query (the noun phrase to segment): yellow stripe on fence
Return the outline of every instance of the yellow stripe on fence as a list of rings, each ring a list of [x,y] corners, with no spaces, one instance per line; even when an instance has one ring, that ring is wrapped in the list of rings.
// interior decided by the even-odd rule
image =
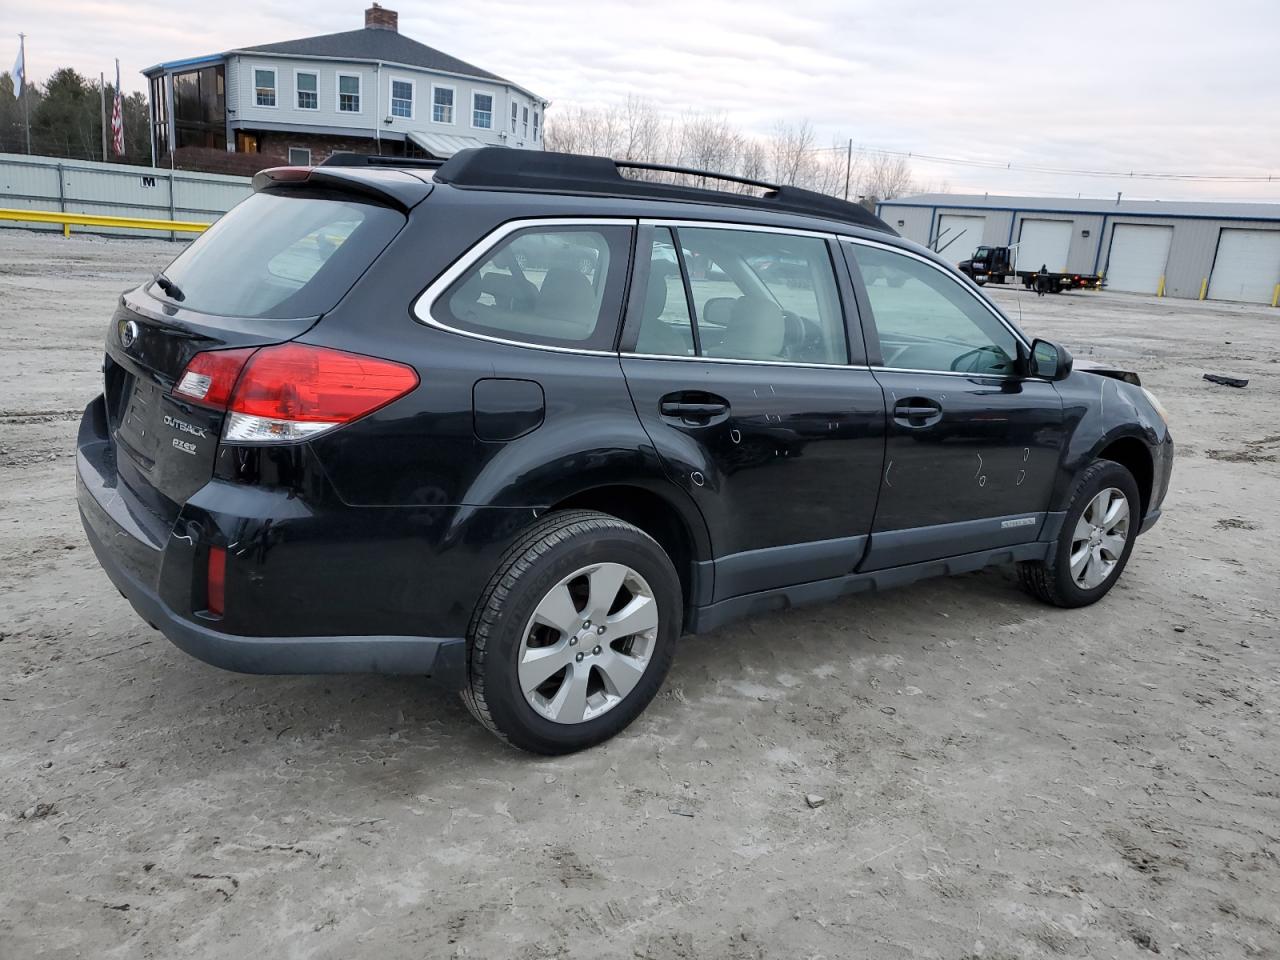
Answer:
[[[69,236],[71,226],[104,227],[175,232],[202,233],[211,225],[207,223],[69,213],[36,210],[0,209],[0,219],[23,222],[61,224],[64,236]]]

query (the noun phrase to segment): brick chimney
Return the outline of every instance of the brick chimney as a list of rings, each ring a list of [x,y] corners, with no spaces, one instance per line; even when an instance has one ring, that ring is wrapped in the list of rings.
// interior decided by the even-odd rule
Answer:
[[[365,12],[365,29],[380,29],[398,32],[398,15],[396,11],[381,7],[378,3],[374,2]]]

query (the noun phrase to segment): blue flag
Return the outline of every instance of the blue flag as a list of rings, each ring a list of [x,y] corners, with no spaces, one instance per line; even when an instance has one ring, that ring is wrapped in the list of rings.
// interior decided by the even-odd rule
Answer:
[[[15,91],[15,97],[20,97],[22,93],[25,82],[25,40],[20,36],[20,50],[12,72]]]

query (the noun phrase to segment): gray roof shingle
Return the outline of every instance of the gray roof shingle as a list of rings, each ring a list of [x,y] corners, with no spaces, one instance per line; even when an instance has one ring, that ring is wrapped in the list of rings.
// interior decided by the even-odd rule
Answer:
[[[371,28],[365,28],[344,32],[240,48],[239,50],[260,53],[337,58],[359,60],[377,60],[420,67],[426,69],[509,83],[505,78],[428,46],[392,30]]]

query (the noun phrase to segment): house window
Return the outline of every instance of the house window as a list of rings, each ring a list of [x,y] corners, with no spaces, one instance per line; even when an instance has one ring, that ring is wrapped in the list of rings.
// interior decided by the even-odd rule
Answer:
[[[255,93],[255,101],[257,106],[268,107],[277,107],[276,70],[258,68],[254,71]]]
[[[318,110],[318,77],[316,73],[299,72],[295,74],[297,102],[297,108],[303,110]]]
[[[432,121],[439,123],[454,124],[455,89],[453,87],[441,86],[433,86],[432,91],[433,102]]]
[[[514,134],[517,128],[518,110],[518,106],[514,101],[511,106],[511,132]]]
[[[473,127],[483,129],[491,129],[493,121],[493,96],[489,94],[476,92],[473,96],[473,116],[472,123]]]
[[[533,138],[536,142],[538,136],[539,124],[539,114],[536,109],[533,114]]]
[[[414,91],[415,85],[413,81],[406,80],[392,79],[390,97],[390,112],[393,117],[412,119],[414,108]]]
[[[288,150],[288,161],[291,166],[311,166],[311,152],[310,148],[291,147]]]
[[[525,136],[528,136],[529,130],[529,110],[527,106],[523,108],[523,132]]]
[[[359,75],[338,74],[338,111],[357,113],[361,111],[361,79]]]

